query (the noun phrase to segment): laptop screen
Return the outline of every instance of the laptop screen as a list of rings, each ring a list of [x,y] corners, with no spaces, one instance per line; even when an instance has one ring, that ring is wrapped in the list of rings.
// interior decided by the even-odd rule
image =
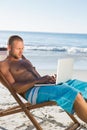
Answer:
[[[62,58],[64,59],[59,59],[58,62],[57,71],[57,75],[56,84],[57,84],[68,81],[68,80],[72,79],[73,71],[73,61],[75,61],[71,58]]]

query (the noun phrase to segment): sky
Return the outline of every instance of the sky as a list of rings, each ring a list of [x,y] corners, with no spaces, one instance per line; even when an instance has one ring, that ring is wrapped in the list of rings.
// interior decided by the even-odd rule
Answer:
[[[87,0],[0,0],[0,30],[26,31],[39,32],[50,32],[67,33],[87,33]]]

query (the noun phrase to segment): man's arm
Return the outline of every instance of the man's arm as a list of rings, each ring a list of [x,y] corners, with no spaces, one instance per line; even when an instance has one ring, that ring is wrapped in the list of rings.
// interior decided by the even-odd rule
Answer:
[[[33,87],[34,87],[35,84],[42,83],[42,84],[45,83],[55,83],[55,78],[51,76],[46,75],[46,76],[41,77],[32,81],[32,82],[29,81],[25,82],[27,81],[19,82],[14,82],[12,85],[15,89],[16,92],[21,93],[21,94],[25,92],[29,89]]]
[[[28,89],[33,87],[35,84],[40,83],[54,83],[55,82],[55,78],[51,76],[47,76],[49,75],[45,76],[41,77],[42,76],[37,77],[36,79],[31,82],[30,81],[22,82],[23,81],[19,82],[16,82],[14,78],[9,70],[9,66],[8,63],[2,63],[2,65],[0,65],[0,69],[3,74],[7,80],[11,85],[12,86],[14,87],[15,91],[19,93],[23,93],[27,91]],[[3,68],[4,65],[4,70]]]
[[[45,83],[54,83],[55,81],[53,77],[49,76],[44,76],[37,79],[31,82],[30,81],[24,82],[26,81],[20,82],[15,82],[14,78],[13,77],[10,72],[9,72],[5,74],[5,76],[8,81],[12,86],[12,88],[13,86],[16,92],[21,94],[24,93],[29,89],[33,87],[34,87],[35,84],[42,83],[42,84]]]
[[[36,81],[28,82],[30,81],[26,82],[16,82],[13,77],[11,73],[7,70],[5,71],[6,70],[2,71],[4,70],[0,71],[2,72],[6,79],[10,84],[13,88],[14,86],[15,91],[18,93],[24,93],[25,92],[30,88],[34,86],[35,83],[36,85]]]
[[[5,75],[6,78],[9,82],[14,88],[16,92],[21,94],[24,93],[29,89],[33,87],[34,87],[35,84],[42,83],[54,83],[55,81],[53,77],[51,76],[47,76],[49,75],[41,77],[31,82],[30,81],[24,82],[26,81],[20,82],[15,82],[15,81],[10,72],[7,72],[9,73]]]
[[[26,91],[30,88],[33,87],[36,82],[34,80],[32,83],[28,81],[29,82],[16,82],[14,78],[9,70],[9,66],[7,62],[0,62],[0,70],[3,74],[8,82],[9,82],[12,87],[14,87],[15,91],[19,93],[22,93]],[[4,69],[3,67],[4,65]]]
[[[10,83],[13,88],[14,86],[14,88],[16,92],[21,94],[25,92],[30,88],[32,88],[35,84],[40,83],[49,83],[51,81],[52,83],[53,80],[51,76],[45,76],[38,78],[35,80],[31,82],[30,81],[24,82],[25,81],[21,82],[16,82],[13,77],[9,70],[10,69],[4,68],[6,69],[2,69],[2,72],[5,77],[9,83]]]

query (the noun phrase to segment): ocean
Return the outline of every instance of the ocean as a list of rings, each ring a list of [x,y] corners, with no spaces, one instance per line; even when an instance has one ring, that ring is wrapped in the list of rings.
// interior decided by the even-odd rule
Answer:
[[[0,31],[0,47],[5,47],[7,46],[7,42],[8,38],[12,35],[17,35],[21,36],[24,40],[25,47],[24,50],[24,54],[32,63],[38,70],[55,70],[57,66],[58,59],[61,58],[70,57],[74,58],[74,69],[76,69],[87,70],[87,34],[76,34],[58,33],[54,33],[36,32],[32,32],[14,31]]]

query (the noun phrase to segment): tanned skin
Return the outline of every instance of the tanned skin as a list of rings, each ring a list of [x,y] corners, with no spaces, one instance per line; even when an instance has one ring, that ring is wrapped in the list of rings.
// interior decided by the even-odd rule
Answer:
[[[35,84],[42,83],[55,83],[56,79],[56,78],[57,77],[53,76],[46,75],[42,77],[33,66],[30,61],[26,59],[23,55],[23,53],[24,45],[23,40],[22,40],[19,38],[18,40],[17,38],[13,40],[11,44],[8,44],[8,50],[9,54],[8,56],[4,61],[0,62],[0,70],[6,78],[11,85],[12,86],[13,86],[16,92],[20,94],[24,95],[27,90],[33,87],[34,87]],[[75,101],[74,106],[75,111],[78,116],[79,117],[85,122],[87,123],[87,104],[86,102],[81,95],[82,94],[78,94]]]
[[[48,76],[48,75],[41,77],[40,75],[33,66],[30,61],[26,59],[23,55],[23,53],[24,45],[22,41],[15,40],[12,45],[8,45],[9,55],[4,61],[0,63],[0,67],[1,71],[9,82],[15,89],[18,93],[24,94],[28,89],[33,87],[35,84],[40,83],[55,83],[56,78],[53,76]],[[3,68],[4,66],[4,70]]]

